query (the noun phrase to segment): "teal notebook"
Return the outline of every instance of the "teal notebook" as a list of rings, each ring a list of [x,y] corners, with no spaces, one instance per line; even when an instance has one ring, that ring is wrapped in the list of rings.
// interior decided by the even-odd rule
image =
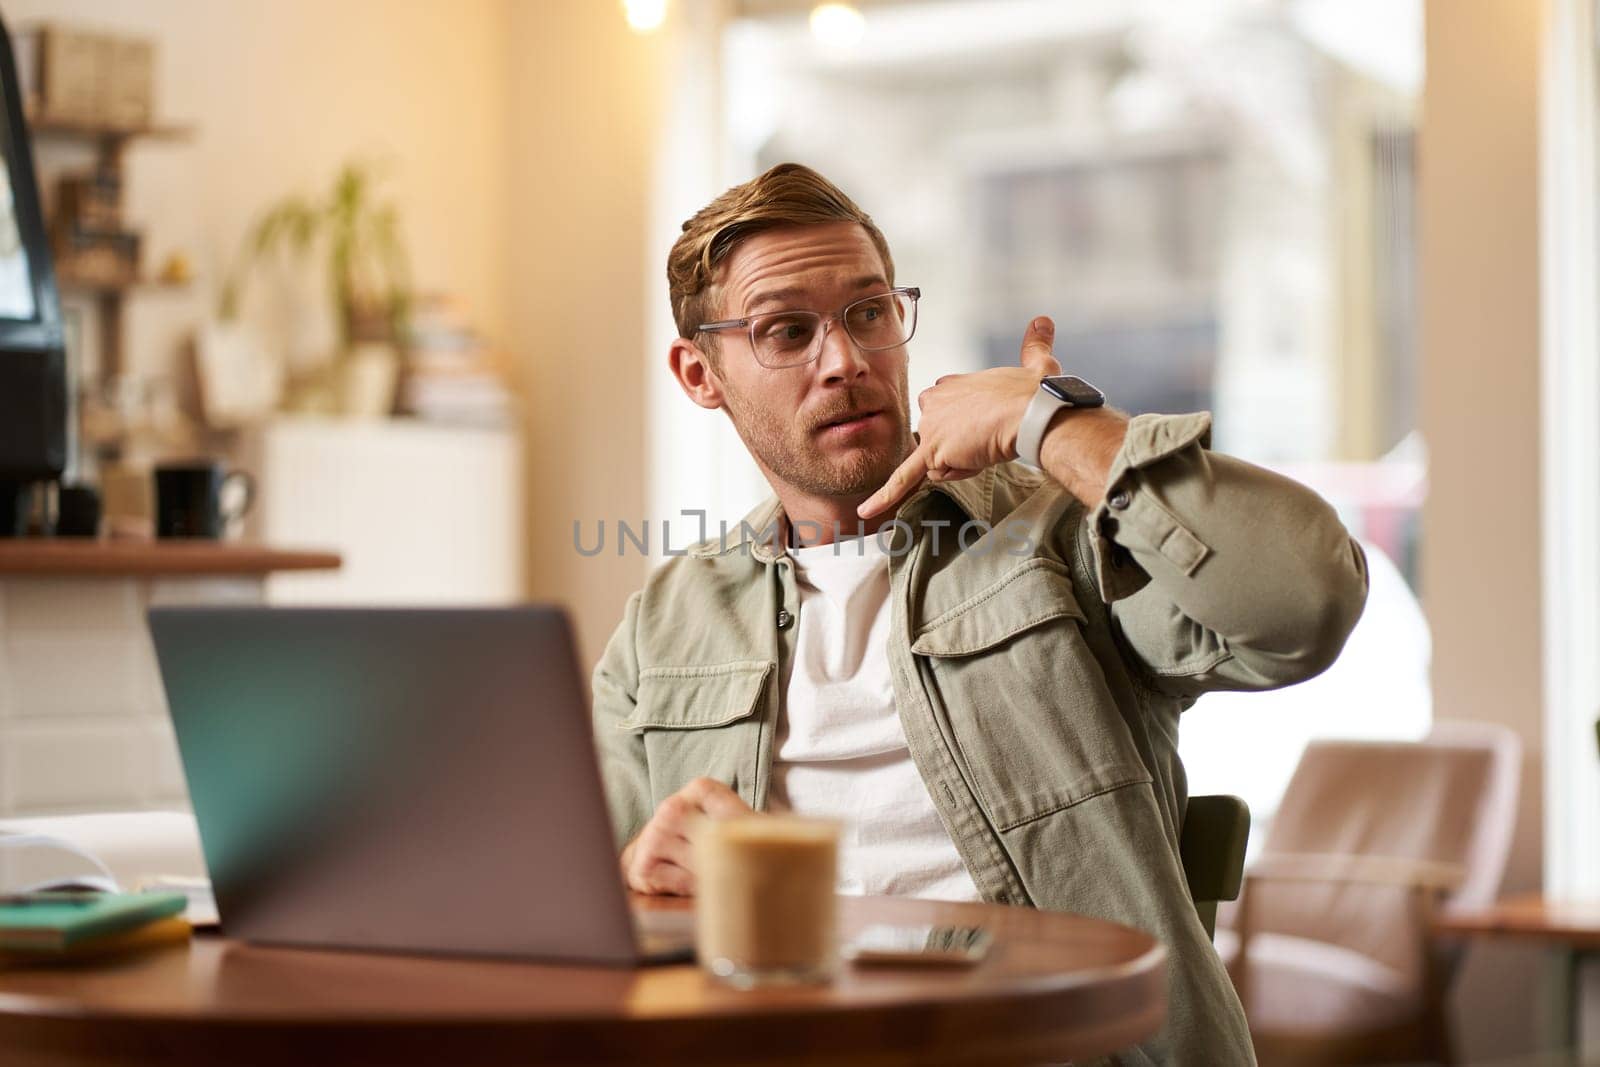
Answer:
[[[67,891],[0,896],[0,949],[48,950],[65,948],[97,937],[123,932],[153,920],[182,913],[187,904],[186,894],[165,892],[132,894]]]

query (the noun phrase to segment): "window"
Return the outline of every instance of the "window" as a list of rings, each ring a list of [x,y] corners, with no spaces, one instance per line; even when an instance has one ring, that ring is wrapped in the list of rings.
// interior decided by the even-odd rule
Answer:
[[[1195,790],[1241,792],[1261,815],[1271,811],[1303,743],[1313,735],[1420,737],[1430,721],[1428,632],[1415,596],[1417,515],[1425,489],[1425,457],[1416,436],[1412,127],[1421,71],[1421,6],[1412,0],[1301,0],[1170,5],[1034,0],[951,1],[870,6],[861,42],[831,47],[813,37],[802,15],[760,13],[730,22],[722,33],[722,141],[705,154],[725,161],[713,192],[789,158],[817,166],[872,213],[895,249],[898,282],[920,286],[925,296],[911,363],[913,393],[943,374],[1014,362],[1027,321],[1041,312],[1056,318],[1060,359],[1132,412],[1214,411],[1214,445],[1309,483],[1334,503],[1373,557],[1373,598],[1344,661],[1322,679],[1274,695],[1208,696],[1186,717],[1183,749]],[[1392,694],[1383,708],[1350,697],[1356,685]],[[669,454],[678,430],[667,415],[656,437]],[[1240,735],[1251,736],[1261,758],[1238,759]]]
[[[1543,85],[1541,283],[1544,288],[1541,417],[1542,424],[1545,687],[1545,891],[1554,896],[1589,897],[1600,891],[1600,856],[1593,844],[1600,835],[1600,763],[1595,756],[1600,709],[1600,563],[1600,320],[1595,298],[1600,282],[1600,171],[1595,164],[1600,90],[1597,86],[1597,0],[1559,0],[1550,7]]]

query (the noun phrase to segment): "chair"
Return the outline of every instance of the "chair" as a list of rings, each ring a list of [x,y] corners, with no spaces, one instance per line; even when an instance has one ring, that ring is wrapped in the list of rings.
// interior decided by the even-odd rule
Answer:
[[[1514,830],[1521,749],[1515,734],[1501,726],[1441,723],[1420,743],[1315,742],[1308,746],[1289,784],[1256,863],[1248,871],[1233,928],[1216,937],[1247,1013],[1261,1063],[1344,1064],[1411,1060],[1452,1061],[1445,998],[1462,949],[1429,937],[1434,913],[1488,905],[1498,890]]]
[[[1250,810],[1241,798],[1229,795],[1208,795],[1189,798],[1180,836],[1180,857],[1191,895],[1208,936],[1214,936],[1218,902],[1236,900],[1241,889],[1245,856],[1250,826]]]

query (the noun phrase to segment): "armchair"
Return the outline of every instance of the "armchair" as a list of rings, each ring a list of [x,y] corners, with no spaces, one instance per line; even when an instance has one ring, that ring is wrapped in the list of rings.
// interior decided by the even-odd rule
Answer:
[[[1257,861],[1249,870],[1231,931],[1219,931],[1218,944],[1244,1003],[1261,1063],[1355,1063],[1418,1059],[1448,1062],[1452,1059],[1446,997],[1461,951],[1428,937],[1433,912],[1487,904],[1499,888],[1514,824],[1520,752],[1516,735],[1498,726],[1447,722],[1417,743],[1315,742],[1305,750]]]

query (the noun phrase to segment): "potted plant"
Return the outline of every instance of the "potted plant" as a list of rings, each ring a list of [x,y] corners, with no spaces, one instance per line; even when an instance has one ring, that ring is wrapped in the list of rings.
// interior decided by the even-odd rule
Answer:
[[[348,414],[387,415],[392,407],[399,366],[399,352],[408,340],[411,292],[408,262],[394,203],[378,198],[379,173],[370,165],[350,161],[339,170],[327,195],[316,200],[293,194],[270,206],[253,226],[221,294],[219,316],[225,323],[236,319],[250,273],[265,260],[286,255],[302,260],[323,255],[338,338],[336,357],[332,370],[339,406]]]

